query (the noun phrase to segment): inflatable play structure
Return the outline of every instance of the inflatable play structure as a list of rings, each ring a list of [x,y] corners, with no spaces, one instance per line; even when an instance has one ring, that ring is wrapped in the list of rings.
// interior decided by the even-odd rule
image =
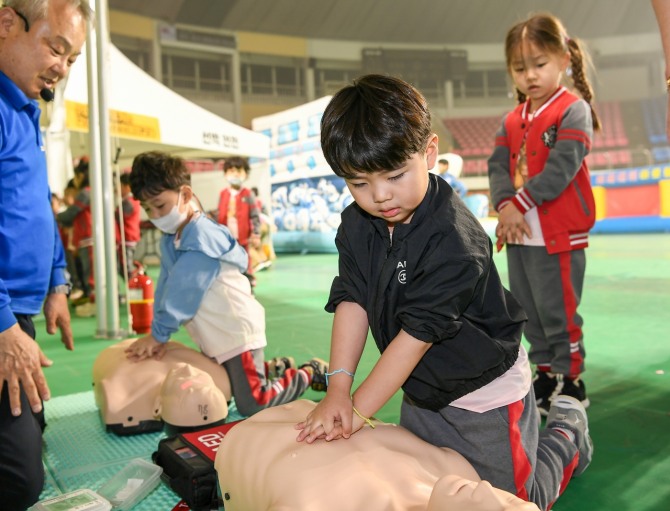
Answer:
[[[591,178],[596,204],[596,224],[592,231],[593,233],[670,232],[670,165],[652,166],[610,171],[592,172]]]
[[[327,96],[312,102],[272,115],[256,118],[252,122],[252,129],[267,136],[270,141],[268,165],[270,177],[272,218],[276,228],[273,238],[274,249],[277,253],[298,252],[318,252],[335,253],[336,249],[334,240],[340,221],[340,212],[353,201],[343,179],[334,175],[323,155],[320,144],[320,123],[323,112],[331,98]],[[484,219],[488,214],[488,196],[481,194],[475,194],[465,198],[466,203],[476,216]],[[449,160],[449,172],[458,178],[463,165],[463,158],[453,153],[447,153],[437,156]],[[252,175],[255,168],[252,161]]]
[[[324,158],[320,145],[320,122],[324,110],[330,100],[330,95],[312,102],[271,115],[257,118],[252,121],[252,131],[264,134],[270,141],[268,165],[271,188],[271,209],[276,231],[273,235],[273,244],[276,252],[335,252],[334,237],[340,222],[340,213],[352,200],[343,180],[334,175]],[[252,175],[255,167],[252,161]]]
[[[591,232],[598,234],[647,233],[670,232],[670,165],[657,165],[635,168],[591,172],[591,179],[596,207],[596,222]],[[495,238],[496,217],[481,217],[480,221],[491,238]]]

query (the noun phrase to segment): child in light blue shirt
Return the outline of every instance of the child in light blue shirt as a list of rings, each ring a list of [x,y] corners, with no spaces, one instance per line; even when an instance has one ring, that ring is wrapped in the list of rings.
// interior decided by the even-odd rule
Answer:
[[[161,242],[161,268],[156,290],[151,333],[135,341],[126,351],[129,359],[139,361],[152,357],[161,359],[166,349],[165,344],[182,324],[203,353],[225,367],[229,375],[237,409],[242,415],[251,415],[264,408],[292,401],[301,396],[308,387],[325,390],[325,375],[328,366],[320,359],[313,359],[296,369],[290,356],[271,363],[270,369],[263,358],[266,344],[264,308],[252,295],[249,281],[243,273],[247,269],[248,255],[233,237],[228,229],[208,218],[192,205],[194,195],[190,183],[190,176],[183,160],[162,152],[149,152],[138,155],[133,162],[130,183],[133,195],[140,200],[152,223],[164,233]]]

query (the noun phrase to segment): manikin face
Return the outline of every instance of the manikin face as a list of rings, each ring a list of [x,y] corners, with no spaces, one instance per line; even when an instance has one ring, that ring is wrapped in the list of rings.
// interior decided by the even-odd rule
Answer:
[[[359,172],[354,178],[346,179],[347,186],[357,204],[364,210],[371,215],[385,220],[391,228],[396,224],[409,223],[416,209],[424,198],[427,191],[429,175],[428,170],[434,166],[438,150],[437,135],[432,135],[423,154],[416,153],[399,168],[371,173]]]
[[[86,37],[86,24],[84,18],[76,8],[62,0],[51,0],[49,4],[47,18],[31,23],[27,33],[25,23],[12,8],[6,7],[0,9],[0,38],[2,42],[0,49],[0,69],[30,98],[37,99],[41,90],[45,88],[53,89],[58,81],[64,78],[80,53]]]
[[[509,493],[493,488],[489,482],[485,481],[475,482],[456,475],[447,475],[438,480],[432,492],[427,511],[525,511],[535,511],[539,510],[534,504],[526,502]]]
[[[533,43],[524,40],[515,53],[510,66],[510,74],[517,88],[529,98],[531,103],[531,112],[535,110],[547,101],[559,86],[562,77],[570,61],[570,56],[568,52],[564,54],[549,53],[545,50],[539,48]]]

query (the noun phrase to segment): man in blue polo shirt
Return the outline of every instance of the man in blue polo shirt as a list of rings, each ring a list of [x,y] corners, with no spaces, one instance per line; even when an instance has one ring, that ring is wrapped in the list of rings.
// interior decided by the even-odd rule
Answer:
[[[78,56],[85,41],[86,25],[92,13],[86,0],[5,0],[0,10],[0,386],[0,507],[6,511],[24,510],[38,499],[43,487],[44,475],[41,458],[42,442],[42,400],[49,400],[49,389],[41,367],[50,364],[35,341],[35,329],[32,319],[44,307],[48,333],[53,334],[60,328],[62,341],[67,349],[74,349],[67,302],[68,280],[63,248],[52,211],[43,142],[40,134],[38,98],[43,91],[51,91],[59,80],[63,79]]]

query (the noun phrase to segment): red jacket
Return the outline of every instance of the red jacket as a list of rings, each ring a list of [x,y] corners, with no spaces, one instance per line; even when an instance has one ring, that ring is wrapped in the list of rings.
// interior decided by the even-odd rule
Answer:
[[[122,198],[122,212],[123,218],[122,222],[125,242],[127,244],[136,244],[139,242],[141,235],[140,222],[141,224],[141,209],[140,202],[132,196],[132,193]],[[118,213],[117,211],[117,222],[121,224]]]
[[[90,207],[90,187],[86,187],[78,191],[74,203],[65,210],[57,215],[57,221],[61,226],[72,227],[72,245],[77,248],[83,248],[93,245],[92,223],[92,219]]]
[[[249,189],[245,188],[241,188],[235,197],[236,203],[235,208],[238,225],[238,242],[247,249],[250,234],[260,235],[260,218],[255,197]],[[231,196],[231,192],[229,188],[225,188],[221,191],[218,209],[218,217],[217,219],[220,224],[228,225],[228,209]]]
[[[510,201],[523,213],[537,206],[540,224],[548,253],[550,254],[588,247],[588,232],[595,223],[595,203],[585,158],[591,146],[592,118],[589,104],[561,87],[545,104],[536,111],[532,120],[527,112],[529,103],[521,104],[505,118],[496,138],[496,147],[489,161],[489,174],[492,200],[498,211]],[[513,184],[514,174],[524,138],[526,142],[526,151],[528,170],[528,179],[522,189],[515,190]]]

